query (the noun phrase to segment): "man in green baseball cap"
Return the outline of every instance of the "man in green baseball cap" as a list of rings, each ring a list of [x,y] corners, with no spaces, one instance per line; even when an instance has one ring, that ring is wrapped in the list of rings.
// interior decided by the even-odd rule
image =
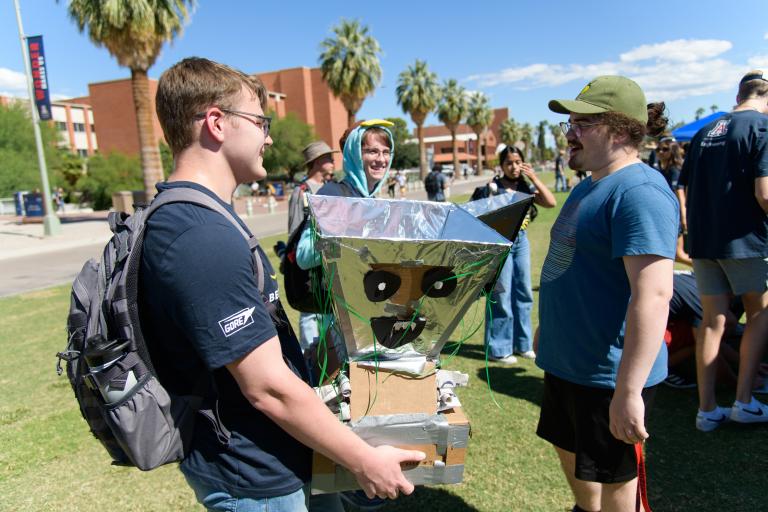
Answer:
[[[569,167],[592,174],[571,191],[552,229],[550,247],[542,270],[540,292],[540,328],[536,362],[545,372],[545,388],[537,434],[554,446],[576,501],[573,511],[623,511],[635,509],[638,461],[634,447],[649,437],[645,427],[646,404],[652,398],[656,385],[666,377],[666,349],[663,338],[672,288],[673,263],[678,231],[678,204],[661,173],[641,162],[638,151],[644,135],[661,133],[666,124],[663,103],[647,105],[643,91],[634,81],[620,76],[600,76],[586,84],[574,100],[550,100],[550,110],[569,115],[569,121],[560,123],[570,147]]]

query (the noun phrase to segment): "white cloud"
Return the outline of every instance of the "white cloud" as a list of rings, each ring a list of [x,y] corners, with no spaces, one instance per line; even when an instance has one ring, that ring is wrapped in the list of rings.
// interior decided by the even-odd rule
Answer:
[[[764,35],[764,39],[768,40],[768,33],[767,31]]]
[[[637,81],[645,91],[649,100],[673,100],[716,93],[735,89],[739,79],[749,68],[768,68],[768,55],[755,55],[745,63],[734,63],[721,55],[733,47],[729,41],[717,40],[676,40],[653,44],[642,45],[619,55],[618,60],[588,64],[555,64],[537,63],[521,67],[504,69],[497,72],[472,75],[466,79],[483,87],[510,86],[518,91],[557,86],[574,81],[584,82],[600,75],[617,74],[627,76]]]
[[[638,47],[620,55],[620,61],[625,62],[633,62],[654,59],[667,61],[692,62],[718,56],[732,48],[732,43],[724,40],[692,40],[680,39],[656,44],[642,45]]]
[[[0,67],[0,90],[6,90],[12,95],[17,95],[22,94],[26,96],[27,89],[26,78],[24,74],[10,69]]]
[[[768,72],[768,54],[764,55],[757,55],[752,57],[748,60],[748,64],[750,68],[756,68],[761,69]]]

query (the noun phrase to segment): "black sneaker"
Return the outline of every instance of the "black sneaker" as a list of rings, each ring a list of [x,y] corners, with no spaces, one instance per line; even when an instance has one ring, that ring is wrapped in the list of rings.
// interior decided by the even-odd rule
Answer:
[[[695,381],[688,380],[688,379],[680,375],[669,373],[666,379],[663,381],[665,385],[669,386],[673,388],[682,389],[689,389],[696,388],[697,385]]]

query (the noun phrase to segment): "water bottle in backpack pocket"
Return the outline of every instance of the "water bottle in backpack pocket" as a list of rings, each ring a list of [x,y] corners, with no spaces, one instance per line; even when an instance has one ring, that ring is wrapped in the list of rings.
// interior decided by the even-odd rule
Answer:
[[[128,395],[134,389],[143,373],[137,358],[131,356],[131,340],[121,339],[108,341],[100,334],[87,340],[84,355],[89,371],[87,379],[93,389],[98,389],[106,404],[116,403]]]

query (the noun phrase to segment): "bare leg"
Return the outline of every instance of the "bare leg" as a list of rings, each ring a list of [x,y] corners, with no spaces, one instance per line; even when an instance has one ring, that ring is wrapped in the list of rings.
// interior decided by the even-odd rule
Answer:
[[[601,503],[601,492],[602,484],[580,480],[575,477],[575,453],[560,449],[555,446],[555,450],[559,457],[563,471],[567,479],[569,485],[574,495],[576,503],[579,507],[586,511],[600,511]]]
[[[699,402],[699,409],[706,412],[711,411],[716,407],[715,390],[716,364],[720,343],[725,330],[726,316],[729,299],[727,295],[702,295],[703,318],[696,341],[696,359]]]
[[[602,512],[634,512],[637,496],[637,478],[628,481],[614,484],[602,484]]]
[[[742,297],[747,319],[746,326],[742,338],[739,353],[739,367],[736,396],[737,400],[743,403],[750,403],[751,399],[754,380],[762,359],[768,337],[768,292],[763,293],[746,293]]]
[[[684,248],[684,240],[682,235],[679,235],[677,241],[675,261],[689,266],[693,266],[692,260],[686,252]]]

